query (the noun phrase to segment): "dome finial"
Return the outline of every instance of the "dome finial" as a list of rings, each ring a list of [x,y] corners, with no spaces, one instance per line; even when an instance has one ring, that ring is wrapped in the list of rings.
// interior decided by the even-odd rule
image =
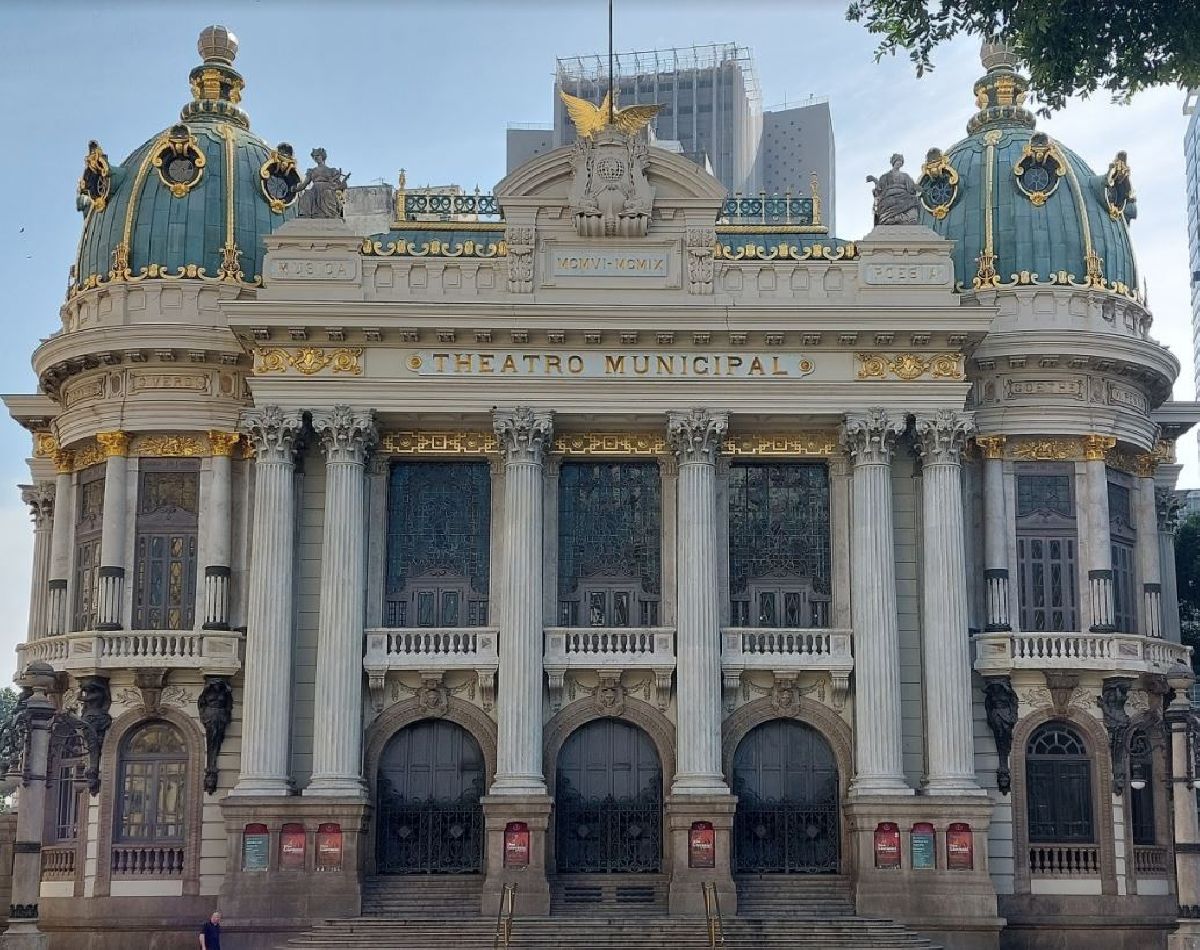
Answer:
[[[197,49],[202,58],[207,62],[218,62],[227,65],[231,65],[236,57],[239,47],[239,42],[235,34],[224,25],[214,24],[202,29],[197,42]]]
[[[211,25],[201,31],[197,43],[197,49],[204,62],[191,70],[189,77],[194,100],[181,110],[181,119],[185,122],[204,116],[217,116],[249,129],[249,120],[238,106],[245,84],[243,78],[232,65],[239,49],[238,38],[227,26]]]
[[[973,89],[978,110],[967,125],[968,133],[973,134],[981,129],[1005,125],[1032,128],[1036,125],[1033,115],[1023,107],[1028,88],[1028,80],[1018,72],[1019,58],[1016,48],[999,35],[984,37],[981,46],[980,58],[986,74],[975,82]]]
[[[980,58],[984,69],[990,72],[995,69],[1002,68],[1015,71],[1019,61],[1016,49],[1001,36],[996,35],[985,37],[981,45]]]

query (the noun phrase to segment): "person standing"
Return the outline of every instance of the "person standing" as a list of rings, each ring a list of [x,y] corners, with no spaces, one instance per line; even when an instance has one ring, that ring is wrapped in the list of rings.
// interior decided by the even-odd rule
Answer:
[[[199,936],[200,950],[220,950],[221,916],[220,912],[214,911],[205,923]]]

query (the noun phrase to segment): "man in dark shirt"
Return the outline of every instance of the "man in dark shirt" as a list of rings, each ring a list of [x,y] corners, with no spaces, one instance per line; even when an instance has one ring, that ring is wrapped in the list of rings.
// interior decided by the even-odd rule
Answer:
[[[214,911],[209,920],[204,925],[199,937],[200,946],[201,950],[220,950],[220,929],[221,913]]]

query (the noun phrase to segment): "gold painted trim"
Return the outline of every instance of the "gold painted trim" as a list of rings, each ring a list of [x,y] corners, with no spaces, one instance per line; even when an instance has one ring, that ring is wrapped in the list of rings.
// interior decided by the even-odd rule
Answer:
[[[666,451],[665,437],[654,433],[621,433],[599,432],[597,433],[563,433],[554,438],[552,451],[567,456],[654,456],[662,454]]]
[[[718,241],[714,249],[714,257],[719,260],[738,261],[760,260],[765,261],[784,260],[801,261],[849,261],[858,259],[858,249],[855,243],[849,242],[838,248],[817,243],[804,248],[784,241],[768,250],[764,245],[749,244],[739,247],[724,244]]]
[[[484,222],[457,221],[402,220],[398,220],[392,223],[390,230],[402,231],[413,230],[476,231],[491,231],[502,232],[506,230],[507,224],[503,222],[488,221]]]
[[[130,438],[129,433],[119,430],[99,432],[94,436],[104,458],[125,457],[129,454]]]
[[[164,186],[168,188],[174,198],[183,198],[199,185],[204,176],[204,170],[208,160],[200,149],[196,135],[189,130],[186,136],[176,136],[166,133],[166,143],[156,150],[152,164]],[[191,159],[197,171],[196,177],[191,182],[175,182],[167,178],[163,169],[164,155],[170,149],[178,155],[185,155]]]
[[[1006,437],[1002,435],[988,436],[982,435],[975,437],[974,441],[984,459],[991,460],[1003,459],[1005,452]]]
[[[507,257],[508,245],[503,239],[497,242],[484,244],[470,239],[460,242],[446,242],[435,238],[421,244],[419,250],[417,243],[402,237],[386,243],[366,238],[362,243],[360,251],[364,256],[397,257],[441,257],[496,258]]]
[[[211,454],[211,447],[206,438],[188,435],[146,435],[133,439],[131,455],[135,457],[176,457],[180,458],[205,457]]]
[[[1014,164],[1012,169],[1018,190],[1036,207],[1043,207],[1050,196],[1056,192],[1068,168],[1068,163],[1054,141],[1044,146],[1035,146],[1031,140],[1025,144],[1021,155]],[[1027,159],[1040,164],[1044,164],[1048,157],[1058,166],[1058,174],[1047,190],[1028,190],[1021,179],[1026,168]]]
[[[1108,453],[1116,447],[1116,437],[1092,434],[1083,437],[1084,455],[1085,461],[1104,461]]]
[[[211,455],[215,457],[232,457],[242,438],[241,434],[237,432],[227,432],[219,430],[209,430],[207,436],[211,450]]]
[[[950,163],[946,155],[940,149],[931,151],[936,153],[933,158],[923,163],[921,167],[921,174],[917,183],[920,200],[923,207],[938,220],[944,219],[959,196],[959,175],[957,171]],[[924,190],[921,186],[927,179],[931,180],[943,176],[947,178],[952,189],[951,196],[947,202],[931,206],[925,201]]]
[[[1038,438],[1020,437],[1010,441],[1007,454],[1010,459],[1021,461],[1078,461],[1083,459],[1084,449],[1082,439],[1073,437],[1065,438]]]
[[[855,355],[858,362],[857,380],[887,380],[889,374],[903,381],[915,381],[927,375],[932,379],[963,380],[965,376],[963,355],[959,353],[920,354],[912,353],[902,353],[893,355],[872,353],[859,353]]]
[[[229,125],[222,123],[216,127],[224,140],[225,160],[224,178],[225,188],[225,213],[226,239],[221,249],[222,259],[216,276],[219,280],[236,283],[240,283],[245,279],[240,264],[241,252],[235,241],[235,188],[236,176],[235,172],[236,152],[235,134]]]
[[[335,374],[361,375],[362,369],[359,361],[364,352],[362,348],[340,348],[328,351],[317,347],[305,347],[290,349],[273,347],[253,350],[256,374],[278,373],[286,372],[289,365],[304,375],[314,375],[327,368]]]
[[[743,457],[818,457],[827,458],[841,455],[838,430],[813,430],[782,434],[757,434],[728,437],[720,448],[723,455]]]
[[[1085,248],[1085,286],[1103,289],[1107,286],[1102,271],[1102,260],[1095,251],[1093,243],[1089,216],[1081,187],[1074,170],[1065,160],[1066,175],[1078,208]]]
[[[57,441],[51,431],[41,430],[32,433],[33,447],[33,457],[43,459],[54,458],[58,448]]]
[[[76,459],[74,453],[70,450],[60,448],[56,448],[53,458],[57,474],[72,474],[75,470]]]
[[[464,455],[481,456],[497,452],[500,446],[494,433],[467,431],[397,431],[383,433],[380,438],[379,453],[386,455]]]
[[[168,137],[168,133],[162,133],[150,148],[140,164],[134,178],[126,210],[122,239],[113,252],[113,266],[108,275],[110,282],[128,280],[132,275],[130,263],[132,232],[134,219],[146,178],[155,158],[165,145]],[[96,275],[89,275],[87,287],[91,286],[91,277]]]
[[[995,148],[1001,137],[999,130],[991,130],[984,134],[985,144],[984,233],[985,242],[983,250],[977,259],[977,272],[973,282],[973,289],[996,286],[999,280],[995,265],[996,257],[994,250],[993,227],[993,208],[995,176]]]

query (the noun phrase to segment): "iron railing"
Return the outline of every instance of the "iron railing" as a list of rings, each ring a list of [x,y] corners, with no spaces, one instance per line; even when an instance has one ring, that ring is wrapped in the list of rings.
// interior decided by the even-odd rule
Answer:
[[[449,800],[431,799],[419,800],[385,797],[380,803],[376,869],[381,873],[476,873],[482,866],[483,817],[481,804],[475,799]]]
[[[781,800],[746,800],[739,801],[734,820],[734,864],[736,873],[837,873],[839,869],[839,822],[836,802],[816,803]]]
[[[513,882],[505,882],[502,886],[500,901],[497,911],[496,931],[493,943],[493,950],[509,950],[511,942],[513,922],[515,913],[515,897],[518,885]]]
[[[718,894],[715,882],[707,881],[701,883],[705,909],[710,950],[724,945],[723,927]]]
[[[557,864],[560,873],[600,872],[620,873],[660,871],[662,846],[662,802],[659,796],[646,794],[628,798],[586,798],[568,793],[563,794],[560,789],[556,809]]]
[[[433,216],[444,220],[483,219],[498,221],[502,218],[502,212],[496,196],[484,194],[411,193],[403,195],[404,220],[420,220],[420,216]]]
[[[797,226],[813,226],[821,223],[814,206],[814,200],[811,196],[771,195],[761,192],[756,196],[749,197],[738,195],[723,202],[721,213],[722,223]]]

